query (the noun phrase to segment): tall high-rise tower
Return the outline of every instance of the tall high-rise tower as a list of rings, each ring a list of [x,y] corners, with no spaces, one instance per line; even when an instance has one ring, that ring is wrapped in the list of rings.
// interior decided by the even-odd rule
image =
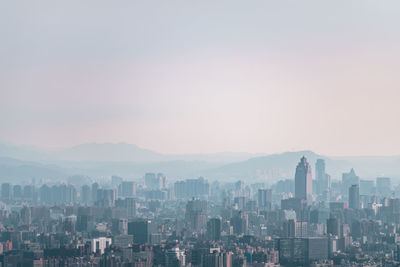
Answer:
[[[304,200],[310,199],[310,198],[312,194],[312,176],[311,167],[306,158],[303,156],[300,161],[296,168],[295,181],[295,198],[300,199],[306,199]]]
[[[355,184],[353,186],[352,184],[350,188],[349,186],[349,208],[354,209],[360,209],[360,200],[359,189],[359,185]]]
[[[350,187],[353,185],[359,185],[360,183],[360,179],[355,173],[354,169],[352,168],[349,173],[343,173],[342,176],[342,196],[344,196],[346,200],[347,199],[349,198],[348,192],[349,187]]]
[[[315,167],[316,188],[316,192],[320,201],[324,201],[322,202],[326,204],[325,205],[329,202],[330,198],[331,186],[330,177],[331,176],[326,173],[325,164],[325,160],[323,159],[317,159]]]
[[[315,167],[315,176],[317,184],[317,194],[321,194],[323,191],[326,178],[325,165],[325,161],[322,159],[317,159]]]

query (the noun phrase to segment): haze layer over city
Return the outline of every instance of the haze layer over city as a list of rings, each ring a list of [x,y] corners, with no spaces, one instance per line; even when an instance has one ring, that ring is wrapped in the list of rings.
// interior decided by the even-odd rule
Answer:
[[[400,177],[400,91],[398,87],[400,64],[400,2],[396,1],[225,1],[77,1],[1,1],[0,9],[0,266],[254,266],[400,266]]]

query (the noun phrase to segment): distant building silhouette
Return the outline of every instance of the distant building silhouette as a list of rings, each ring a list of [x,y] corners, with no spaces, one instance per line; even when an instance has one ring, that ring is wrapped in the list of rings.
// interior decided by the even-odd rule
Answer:
[[[207,223],[207,236],[209,240],[217,241],[220,240],[221,234],[221,226],[222,226],[220,218],[211,218]]]
[[[205,228],[206,228],[207,210],[207,201],[203,200],[195,199],[193,199],[186,204],[186,210],[185,217],[190,226],[193,231],[200,231]]]
[[[149,220],[140,220],[138,221],[129,222],[128,225],[128,233],[129,235],[133,235],[134,239],[134,243],[141,244],[145,244],[150,242],[150,236],[154,231],[154,224]]]
[[[304,199],[306,200],[311,198],[312,192],[312,176],[311,167],[306,158],[303,156],[300,161],[296,168],[295,181],[295,198],[300,199]]]
[[[130,181],[124,181],[119,185],[119,189],[118,191],[120,196],[123,197],[131,197],[136,196],[136,182]]]
[[[349,173],[343,173],[342,176],[342,194],[347,200],[348,198],[348,190],[350,186],[354,185],[358,185],[360,184],[360,180],[358,176],[356,174],[353,168],[352,168]]]
[[[260,208],[264,208],[271,209],[272,197],[272,190],[270,189],[259,189],[258,192],[258,207]]]
[[[349,208],[357,210],[360,209],[360,200],[359,187],[360,186],[355,184],[350,187],[349,188]]]
[[[325,160],[321,159],[317,159],[316,166],[315,166],[316,186],[316,193],[319,195],[323,196],[321,200],[328,202],[330,197],[331,185],[331,177],[326,172],[325,164]]]
[[[389,197],[391,192],[391,179],[387,177],[379,177],[377,178],[376,179],[376,192],[378,196],[383,197]]]

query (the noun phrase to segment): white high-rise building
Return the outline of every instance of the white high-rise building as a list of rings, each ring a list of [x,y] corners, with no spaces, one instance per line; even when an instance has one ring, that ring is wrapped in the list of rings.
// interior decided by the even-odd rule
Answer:
[[[96,238],[88,240],[88,241],[90,244],[91,251],[95,253],[97,251],[101,252],[100,253],[100,254],[104,254],[104,250],[111,245],[113,239],[104,237],[98,237],[100,238]]]
[[[185,254],[183,250],[181,250],[177,247],[174,248],[170,249],[169,249],[166,254],[166,258],[165,265],[167,267],[182,267],[186,265],[185,260]]]

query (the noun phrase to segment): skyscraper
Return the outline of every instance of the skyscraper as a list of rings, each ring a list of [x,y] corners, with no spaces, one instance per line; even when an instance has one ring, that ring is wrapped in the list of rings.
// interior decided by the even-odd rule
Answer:
[[[134,218],[136,215],[136,200],[133,198],[126,198],[125,200],[127,211],[127,215],[129,219]]]
[[[167,178],[163,173],[158,173],[157,176],[161,181],[161,188],[164,189],[168,187],[168,183]]]
[[[186,204],[186,210],[185,217],[187,221],[188,221],[193,231],[197,231],[201,230],[206,227],[207,211],[207,201],[203,200],[195,199],[193,199]]]
[[[234,233],[239,235],[242,234],[247,234],[248,228],[248,214],[240,212],[239,213],[232,217],[230,221],[232,226],[233,226]]]
[[[341,236],[341,227],[340,220],[337,218],[331,218],[327,219],[327,233],[328,235]]]
[[[91,192],[92,196],[92,200],[91,198],[92,203],[96,204],[97,200],[97,198],[98,192],[97,192],[99,188],[99,184],[97,183],[93,183],[91,188],[92,188]]]
[[[115,205],[115,201],[117,198],[117,194],[115,189],[98,189],[97,192],[97,199],[96,204],[99,206],[107,207],[111,207]]]
[[[282,236],[285,237],[290,238],[294,238],[295,236],[296,224],[296,220],[292,219],[286,220],[288,221],[283,222],[283,231]]]
[[[89,186],[87,185],[83,185],[81,188],[81,196],[80,194],[81,199],[81,203],[87,205],[89,204],[91,197],[91,190]]]
[[[211,218],[207,223],[207,236],[209,240],[213,240],[216,241],[220,240],[221,232],[221,219],[219,218]]]
[[[391,192],[391,179],[387,177],[380,177],[376,178],[376,193],[379,195],[377,196],[385,197],[389,197]]]
[[[45,184],[41,186],[39,190],[40,202],[43,204],[50,204],[51,200],[51,192],[49,186],[48,186]]]
[[[119,187],[119,192],[120,196],[125,197],[131,197],[136,196],[136,182],[130,181],[125,181],[121,183]]]
[[[32,201],[34,196],[35,187],[31,185],[25,185],[23,189],[23,196],[24,200],[28,201]]]
[[[7,201],[11,200],[11,188],[12,188],[10,184],[8,183],[3,183],[1,186],[1,197],[3,201]]]
[[[137,221],[129,222],[128,225],[128,233],[129,235],[133,235],[134,239],[134,242],[138,244],[142,244],[149,243],[150,235],[154,232],[154,226],[150,220],[139,220]]]
[[[349,187],[355,184],[358,185],[360,184],[360,180],[358,176],[356,174],[353,168],[352,168],[349,173],[343,173],[342,176],[342,195],[348,198],[349,196],[347,195]]]
[[[316,238],[281,238],[278,240],[279,258],[279,262],[284,266],[308,266],[310,262],[317,260],[326,260],[328,257],[328,239],[326,238],[314,237]]]
[[[258,192],[258,206],[259,208],[263,208],[267,207],[269,208],[271,207],[272,197],[272,190],[270,189],[259,189]]]
[[[13,192],[12,196],[14,200],[18,200],[22,199],[22,186],[20,185],[14,185],[13,188]]]
[[[359,185],[355,184],[353,186],[352,184],[350,188],[349,186],[349,208],[354,209],[360,209],[360,200],[359,189]]]
[[[375,192],[375,188],[374,181],[372,180],[360,180],[360,195],[373,195]]]
[[[315,167],[315,176],[317,183],[317,194],[321,194],[323,191],[323,187],[324,181],[326,178],[325,165],[325,161],[322,159],[317,159]]]
[[[312,194],[312,178],[311,167],[306,158],[303,156],[300,161],[296,168],[295,179],[295,197],[298,199],[306,199],[304,200],[310,199],[310,198]]]
[[[146,187],[153,190],[160,190],[162,187],[162,180],[160,176],[156,176],[156,174],[154,173],[146,173],[144,178]]]
[[[316,192],[319,195],[327,195],[329,199],[330,189],[330,176],[326,172],[325,164],[325,160],[321,159],[317,159],[315,167],[316,183],[317,183]]]

